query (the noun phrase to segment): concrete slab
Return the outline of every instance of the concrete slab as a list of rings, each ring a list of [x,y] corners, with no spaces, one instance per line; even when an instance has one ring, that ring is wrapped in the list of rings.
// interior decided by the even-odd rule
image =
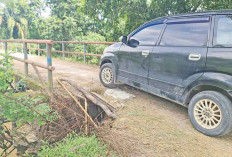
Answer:
[[[120,89],[116,88],[117,89],[108,89],[105,91],[105,95],[111,96],[112,97],[116,99],[125,100],[130,99],[135,97],[135,96]]]

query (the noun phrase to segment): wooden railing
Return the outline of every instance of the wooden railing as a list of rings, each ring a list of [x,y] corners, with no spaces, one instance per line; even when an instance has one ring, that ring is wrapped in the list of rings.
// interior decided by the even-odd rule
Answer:
[[[102,54],[88,53],[87,52],[87,45],[110,45],[115,43],[117,42],[90,42],[74,41],[54,41],[54,44],[61,44],[61,50],[58,50],[52,49],[51,52],[56,53],[61,53],[63,58],[65,57],[65,54],[74,55],[78,55],[83,56],[84,62],[85,64],[86,62],[86,56],[92,56],[100,58]],[[79,52],[69,51],[66,50],[66,45],[68,44],[79,44],[83,45],[83,52]],[[30,51],[31,50],[35,50],[37,51],[39,56],[40,56],[41,52],[45,52],[48,50],[44,49],[40,49],[41,45],[40,43],[37,43],[37,48],[31,48],[30,45],[26,48]],[[14,46],[10,45],[9,48],[23,49],[23,47],[18,46]]]
[[[51,91],[53,87],[52,72],[56,68],[52,66],[52,52],[55,53],[59,53],[64,54],[61,56],[65,57],[65,54],[75,55],[79,55],[83,56],[84,62],[85,64],[86,62],[86,56],[102,57],[101,56],[102,54],[87,53],[87,49],[86,46],[91,44],[100,45],[110,45],[116,43],[114,42],[92,42],[72,41],[62,41],[42,40],[0,40],[1,44],[2,43],[0,48],[4,50],[6,54],[9,50],[9,48],[16,48],[16,52],[18,52],[17,49],[19,49],[23,51],[24,55],[24,59],[19,58],[15,57],[11,57],[15,60],[22,62],[24,62],[24,66],[25,76],[29,75],[28,74],[28,64],[32,65],[38,75],[38,76],[43,84],[44,86],[44,84],[40,75],[37,70],[36,66],[42,68],[47,69],[48,71],[48,86],[50,90]],[[44,65],[40,63],[29,60],[28,59],[28,54],[30,50],[36,50],[38,55],[40,56],[42,52],[46,52],[47,58],[47,65]],[[65,46],[67,45],[65,44],[79,44],[83,45],[83,52],[79,52],[67,51]],[[52,48],[54,44],[61,44],[61,50],[57,50],[53,49]],[[7,44],[10,43],[22,43],[22,46],[17,46]],[[31,48],[30,44],[36,44],[38,48]],[[46,44],[46,49],[42,49],[41,46],[42,44]]]
[[[3,44],[5,54],[9,53],[8,52],[8,43],[22,43],[23,45],[23,49],[24,57],[23,59],[16,57],[12,56],[13,59],[22,62],[24,62],[24,68],[26,78],[28,75],[28,64],[32,65],[36,72],[44,87],[47,92],[50,93],[49,90],[50,90],[51,91],[53,87],[53,80],[52,73],[55,69],[56,68],[52,66],[52,54],[51,56],[52,45],[55,43],[51,40],[0,40]],[[47,63],[47,65],[44,65],[40,63],[32,61],[28,59],[28,45],[29,43],[38,44],[46,44]],[[43,81],[43,80],[37,68],[38,67],[43,68],[48,70],[48,85],[49,91],[47,88],[47,87]]]

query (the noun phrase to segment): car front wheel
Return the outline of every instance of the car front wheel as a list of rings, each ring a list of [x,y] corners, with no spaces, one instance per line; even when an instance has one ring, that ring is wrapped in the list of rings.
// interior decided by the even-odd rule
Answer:
[[[100,75],[99,73],[100,80],[103,85],[108,88],[115,88],[118,86],[114,83],[115,81],[115,74],[114,69],[112,63],[106,63],[102,65],[100,71]]]
[[[188,109],[189,116],[192,123],[195,128],[199,131],[209,136],[221,136],[226,134],[230,132],[232,127],[232,104],[230,99],[226,96],[218,92],[214,91],[204,91],[195,95],[191,100]]]

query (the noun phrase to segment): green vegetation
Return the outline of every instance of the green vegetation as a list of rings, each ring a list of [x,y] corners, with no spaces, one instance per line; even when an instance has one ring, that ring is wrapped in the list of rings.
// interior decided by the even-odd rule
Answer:
[[[49,113],[51,110],[49,106],[45,103],[43,103],[40,101],[44,99],[44,97],[37,96],[30,98],[26,95],[25,97],[21,97],[14,99],[9,97],[5,97],[1,98],[1,107],[2,111],[0,114],[3,118],[11,121],[12,122],[16,122],[17,126],[20,126],[26,123],[33,123],[36,119],[38,123],[40,125],[41,125],[45,124],[47,120],[52,120],[56,118],[57,117],[56,114],[54,114],[50,115]]]
[[[56,156],[65,157],[97,157],[102,156],[100,157],[108,156],[107,146],[98,141],[98,140],[95,136],[89,137],[79,136],[75,136],[71,134],[69,136],[64,139],[60,142],[57,143],[53,146],[46,145],[42,147],[42,151],[37,155],[40,157],[58,157]]]
[[[50,108],[42,100],[47,99],[42,96],[27,97],[27,95],[18,97],[15,96],[14,93],[22,92],[26,90],[26,85],[25,87],[26,82],[23,80],[18,81],[20,82],[15,82],[12,60],[10,56],[1,54],[0,64],[3,66],[0,69],[0,102],[0,117],[11,121],[12,122],[16,122],[17,125],[21,125],[25,123],[26,122],[34,122],[36,119],[40,125],[45,124],[46,120],[50,120],[56,117],[56,115],[52,115],[48,114],[50,112]]]
[[[0,67],[0,89],[1,93],[5,93],[10,86],[10,83],[14,81],[14,79],[13,74],[14,74],[12,66],[12,58],[8,55],[1,54],[0,57],[0,65],[2,65],[2,67]],[[1,94],[0,97],[1,99]]]
[[[1,6],[0,14],[2,14],[1,33],[0,38],[26,38],[37,39],[66,40],[83,40],[88,33],[95,33],[105,37],[105,40],[110,41],[117,41],[121,35],[126,35],[143,23],[154,18],[174,14],[192,12],[209,10],[230,9],[232,8],[232,4],[230,0],[225,0],[221,1],[217,0],[87,0],[19,0],[0,0]],[[41,15],[48,7],[50,10],[50,16],[45,18]]]

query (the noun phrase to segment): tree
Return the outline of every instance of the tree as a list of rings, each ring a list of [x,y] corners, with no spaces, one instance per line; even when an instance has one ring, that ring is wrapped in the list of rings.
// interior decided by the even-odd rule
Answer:
[[[36,14],[36,6],[38,9],[40,5],[40,1],[38,0],[2,0],[0,1],[3,7],[3,15],[2,13],[3,21],[1,27],[2,31],[5,32],[4,37],[7,38],[21,38],[23,39],[28,37],[29,35],[29,25],[31,25],[34,18],[37,17]]]

